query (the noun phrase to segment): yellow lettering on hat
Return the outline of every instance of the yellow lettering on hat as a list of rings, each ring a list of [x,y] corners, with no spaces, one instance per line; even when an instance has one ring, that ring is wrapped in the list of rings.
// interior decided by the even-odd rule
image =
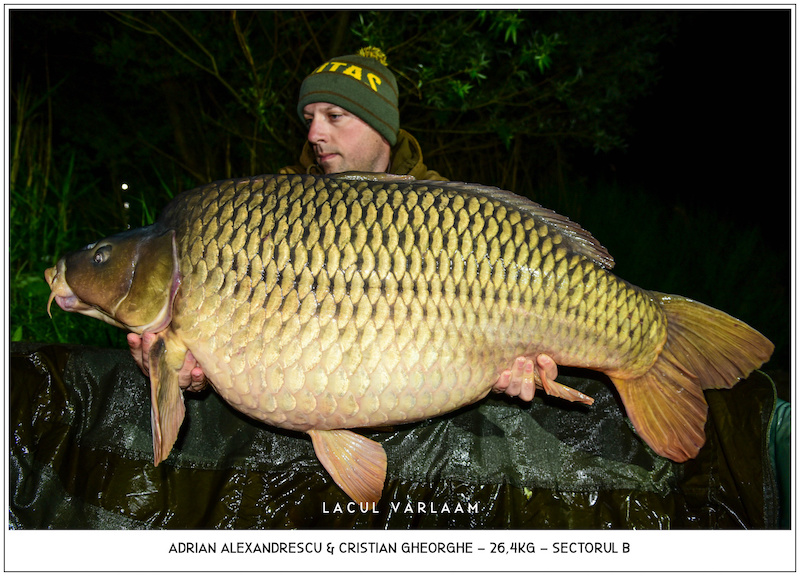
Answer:
[[[340,67],[344,66],[348,63],[340,62],[335,62],[331,61],[330,64],[331,66],[330,71],[332,72],[336,72]]]
[[[375,75],[371,73],[367,73],[367,78],[372,89],[376,92],[378,92],[378,90],[377,86],[381,84],[382,82],[380,77]]]
[[[343,71],[343,73],[351,76],[356,79],[360,81],[361,80],[362,68],[354,65],[352,65]]]
[[[315,70],[314,71],[313,73],[317,73],[321,72],[325,69],[328,64],[328,62],[325,62]]]

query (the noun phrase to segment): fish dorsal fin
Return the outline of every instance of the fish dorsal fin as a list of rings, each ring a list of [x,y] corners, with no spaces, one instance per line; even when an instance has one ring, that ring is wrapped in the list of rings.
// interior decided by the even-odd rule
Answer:
[[[179,384],[178,375],[178,369],[171,367],[174,362],[170,362],[170,357],[180,356],[179,369],[183,362],[183,357],[186,351],[181,346],[179,351],[168,350],[164,333],[160,333],[150,350],[149,361],[151,391],[151,424],[153,440],[155,466],[167,458],[177,438],[185,413],[183,394]]]
[[[391,183],[396,181],[397,183],[415,181],[414,177],[410,175],[403,175],[375,172],[349,171],[329,175],[330,177],[340,179],[354,181],[375,181]]]
[[[355,501],[361,504],[377,503],[381,497],[386,476],[387,462],[385,451],[379,443],[348,430],[309,430],[309,434],[317,457],[336,483]]]
[[[466,192],[471,195],[491,199],[531,217],[544,224],[554,232],[561,234],[569,243],[573,249],[606,269],[611,269],[614,265],[614,260],[605,247],[586,230],[568,218],[538,204],[529,199],[499,188],[474,184],[457,182],[425,181],[420,180],[413,184],[418,185],[422,184],[447,189],[452,188],[461,192]]]

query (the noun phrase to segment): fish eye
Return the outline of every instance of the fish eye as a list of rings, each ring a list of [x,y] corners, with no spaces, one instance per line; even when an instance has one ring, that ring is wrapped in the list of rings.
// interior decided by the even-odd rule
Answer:
[[[112,248],[111,245],[105,245],[98,248],[95,252],[93,256],[93,262],[96,264],[102,264],[110,257]]]

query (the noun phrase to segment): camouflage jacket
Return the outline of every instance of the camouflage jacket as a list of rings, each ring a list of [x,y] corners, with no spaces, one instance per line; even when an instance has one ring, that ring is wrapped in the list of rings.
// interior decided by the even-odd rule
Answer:
[[[417,140],[411,134],[400,128],[397,143],[392,147],[391,154],[390,174],[409,174],[420,180],[448,180],[436,171],[428,169],[423,162],[422,150]],[[317,174],[323,173],[320,167],[316,164],[313,149],[310,143],[306,141],[301,154],[299,164],[285,167],[280,170],[280,174],[300,174],[304,173]]]

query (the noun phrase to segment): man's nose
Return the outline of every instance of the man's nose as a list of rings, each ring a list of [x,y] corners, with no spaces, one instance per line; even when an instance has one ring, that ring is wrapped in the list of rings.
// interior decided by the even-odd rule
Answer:
[[[326,141],[327,136],[327,132],[324,126],[324,122],[316,118],[313,118],[309,126],[308,135],[308,140],[313,144]]]

